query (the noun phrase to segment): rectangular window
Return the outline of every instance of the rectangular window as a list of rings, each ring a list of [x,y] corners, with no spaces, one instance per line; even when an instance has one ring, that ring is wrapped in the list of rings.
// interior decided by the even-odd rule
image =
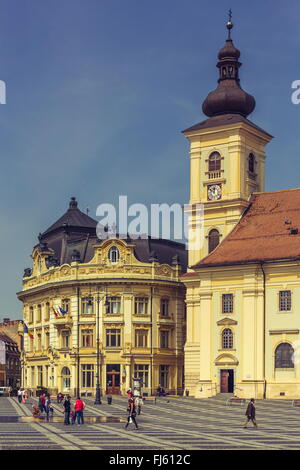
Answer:
[[[48,301],[45,305],[45,321],[49,321],[50,317],[50,305]]]
[[[291,291],[289,290],[285,290],[287,291],[280,291],[279,294],[279,310],[282,311],[290,311],[291,309]]]
[[[135,347],[140,348],[147,348],[148,346],[148,330],[141,329],[137,329],[135,332]]]
[[[229,313],[233,313],[233,294],[223,294],[222,297],[222,313],[224,314]]]
[[[62,304],[61,306],[64,311],[69,312],[70,308],[70,299],[68,298],[64,298],[66,299],[62,299]]]
[[[70,330],[63,330],[62,333],[62,348],[69,348],[70,346]]]
[[[38,305],[37,310],[37,322],[41,322],[42,316],[42,310],[41,305]]]
[[[163,348],[169,348],[169,336],[170,332],[167,330],[161,330],[160,333],[160,347]]]
[[[41,334],[37,334],[37,350],[40,351],[41,349]]]
[[[161,386],[164,388],[169,388],[169,366],[167,365],[160,365],[160,371],[159,375],[160,379],[159,381]]]
[[[31,386],[34,387],[35,387],[36,383],[35,385],[35,367],[33,366],[31,366]]]
[[[120,314],[121,308],[121,297],[113,296],[115,297],[107,297],[106,299],[106,303],[107,309],[106,313],[111,314]]]
[[[82,347],[93,347],[94,342],[93,339],[93,330],[91,329],[82,329],[81,332],[81,343]]]
[[[161,299],[161,308],[160,315],[163,317],[169,317],[169,299]]]
[[[135,297],[135,314],[142,315],[146,315],[148,312],[148,298],[144,297]]]
[[[106,347],[120,347],[121,343],[121,330],[119,329],[107,329],[106,332]]]
[[[135,364],[134,369],[134,377],[140,378],[142,383],[142,387],[148,387],[149,385],[149,365],[147,365]]]
[[[94,312],[94,301],[92,297],[85,297],[81,299],[81,310],[82,314],[93,314]]]
[[[49,347],[50,343],[50,336],[49,332],[46,332],[45,335],[45,348],[47,349]]]
[[[31,306],[29,310],[29,322],[32,323],[33,323],[34,319],[34,310],[32,306]]]
[[[43,386],[43,367],[41,366],[39,366],[37,367],[38,371],[38,375],[37,373],[38,379],[38,384],[36,385],[40,386]]]
[[[81,372],[82,374],[81,379],[81,383],[82,387],[94,387],[94,365],[90,364],[82,364],[81,367]]]

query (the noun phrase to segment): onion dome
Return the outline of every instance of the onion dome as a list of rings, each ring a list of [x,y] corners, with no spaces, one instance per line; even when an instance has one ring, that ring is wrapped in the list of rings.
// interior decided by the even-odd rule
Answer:
[[[231,12],[230,14],[230,18],[226,25],[228,32],[228,37],[224,47],[219,51],[217,67],[219,68],[219,74],[218,87],[213,91],[209,93],[202,106],[202,109],[205,114],[210,117],[226,114],[239,114],[246,117],[255,109],[255,101],[254,97],[243,90],[240,85],[239,74],[239,69],[242,64],[239,62],[240,52],[234,45],[230,35],[233,24],[231,20]]]

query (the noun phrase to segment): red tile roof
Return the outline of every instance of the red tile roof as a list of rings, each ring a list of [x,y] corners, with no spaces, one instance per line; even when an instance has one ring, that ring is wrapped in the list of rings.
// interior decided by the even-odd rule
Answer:
[[[245,212],[239,222],[229,235],[227,235],[218,247],[211,253],[196,264],[193,268],[198,268],[216,265],[227,265],[276,260],[300,258],[300,188],[287,190],[261,193],[253,193],[249,207]],[[291,228],[298,229],[299,234],[291,234]]]

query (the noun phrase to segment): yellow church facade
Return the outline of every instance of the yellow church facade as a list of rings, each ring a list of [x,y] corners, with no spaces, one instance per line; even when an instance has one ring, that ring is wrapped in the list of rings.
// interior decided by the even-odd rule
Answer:
[[[33,268],[25,270],[22,291],[17,294],[23,305],[23,315],[25,327],[22,360],[23,373],[22,386],[34,392],[40,387],[45,387],[52,393],[67,393],[94,396],[98,381],[102,394],[124,394],[133,384],[133,378],[140,378],[143,393],[150,395],[161,385],[169,393],[183,393],[183,348],[185,340],[185,289],[180,279],[186,264],[186,248],[179,243],[157,239],[124,240],[117,237],[99,240],[95,233],[96,222],[78,209],[76,200],[72,198],[68,211],[45,232],[39,236],[39,244],[32,250]]]
[[[246,118],[255,109],[255,99],[241,88],[239,79],[240,55],[231,38],[232,22],[228,21],[228,37],[218,56],[219,79],[217,88],[209,94],[203,104],[203,111],[209,118],[183,132],[190,144],[190,230],[201,223],[204,234],[203,243],[189,252],[189,271],[181,277],[187,289],[187,338],[185,346],[185,386],[193,397],[204,398],[221,393],[228,393],[247,398],[300,398],[300,364],[298,353],[300,342],[300,209],[300,189],[269,192],[264,192],[266,147],[272,136]],[[204,204],[204,217],[202,221],[197,220],[196,204]]]

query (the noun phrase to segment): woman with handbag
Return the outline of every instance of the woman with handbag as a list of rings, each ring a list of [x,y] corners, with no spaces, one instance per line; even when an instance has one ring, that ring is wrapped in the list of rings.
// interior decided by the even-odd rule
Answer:
[[[127,407],[128,415],[127,422],[125,426],[125,429],[127,429],[129,424],[133,422],[135,425],[135,429],[138,429],[138,426],[136,420],[136,411],[135,402],[133,398],[129,398],[128,403],[128,409]]]

